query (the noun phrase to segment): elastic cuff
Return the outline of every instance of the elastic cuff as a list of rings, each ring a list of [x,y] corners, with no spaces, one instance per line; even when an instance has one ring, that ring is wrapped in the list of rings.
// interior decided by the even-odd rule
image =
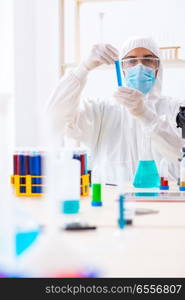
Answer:
[[[155,123],[157,118],[156,114],[146,107],[145,108],[144,112],[140,115],[137,116],[137,117],[143,126],[146,126],[151,125]]]
[[[83,63],[81,64],[73,70],[72,69],[72,73],[76,76],[74,77],[77,77],[77,79],[81,80],[85,79],[88,73],[88,71],[84,65]]]

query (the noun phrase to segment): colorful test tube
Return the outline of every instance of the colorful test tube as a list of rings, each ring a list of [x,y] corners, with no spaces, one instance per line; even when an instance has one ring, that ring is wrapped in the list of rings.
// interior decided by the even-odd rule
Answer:
[[[116,70],[117,80],[118,86],[122,86],[122,78],[121,74],[120,61],[118,60],[115,61],[115,66]]]
[[[38,154],[35,157],[35,164],[36,170],[35,168],[36,174],[36,175],[41,176],[42,174],[42,159],[40,153],[36,153]],[[42,178],[36,178],[37,180],[37,184],[42,184]],[[37,192],[40,193],[42,193],[42,187],[40,186],[37,187]]]
[[[87,153],[83,154],[85,155],[85,174],[88,174],[88,158]]]
[[[31,155],[30,156],[30,174],[33,176],[41,176],[42,174],[42,168],[41,164],[42,164],[41,160],[41,156],[40,153],[35,152]],[[35,193],[41,193],[42,191],[42,187],[40,186],[33,186],[32,188],[32,192]],[[32,180],[32,184],[42,184],[42,178],[33,177]]]
[[[26,169],[25,156],[24,154],[20,154],[19,157],[19,175],[25,176],[26,174]],[[21,177],[20,180],[20,184],[24,184],[24,185],[26,184],[26,180],[25,177]],[[21,193],[25,193],[26,191],[26,186],[20,186],[20,191]]]
[[[84,175],[85,173],[85,154],[81,154],[80,156],[81,166],[81,175]]]
[[[99,183],[93,183],[92,186],[92,203],[91,201],[92,206],[102,206],[101,191],[101,184]]]
[[[27,152],[25,155],[25,167],[26,175],[29,175],[30,173],[30,162],[29,155]]]
[[[19,174],[22,175],[26,175],[26,168],[25,159],[25,155],[24,154],[20,154],[19,157],[19,163],[20,161],[19,166]]]
[[[167,163],[166,159],[162,159],[160,163],[160,190],[169,190],[168,177],[168,161]]]
[[[13,174],[15,175],[19,175],[19,156],[16,152],[13,156]]]

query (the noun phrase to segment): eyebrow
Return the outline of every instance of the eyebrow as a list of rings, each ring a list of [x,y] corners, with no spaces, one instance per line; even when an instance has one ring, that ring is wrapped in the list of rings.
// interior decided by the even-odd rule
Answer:
[[[147,57],[145,58],[149,57],[156,58],[156,56],[149,54],[145,54],[147,55],[143,55],[142,57]],[[137,58],[138,56],[126,56],[125,59],[128,58]],[[139,57],[140,57],[141,56],[139,56]]]

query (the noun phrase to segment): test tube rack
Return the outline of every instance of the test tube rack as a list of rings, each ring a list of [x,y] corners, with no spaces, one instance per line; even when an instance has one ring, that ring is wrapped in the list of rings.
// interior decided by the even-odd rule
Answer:
[[[41,178],[43,179],[44,176],[23,175],[22,175],[12,175],[11,178],[11,183],[15,188],[15,192],[16,196],[21,197],[39,197],[43,196],[43,192],[33,192],[35,186],[39,188],[39,190],[42,190],[45,185],[41,184],[42,183],[37,184],[33,183],[35,178],[37,179],[37,180]],[[90,181],[89,179],[90,175],[88,174],[83,174],[85,175],[81,175],[81,182],[80,186],[81,196],[84,197],[88,197],[90,193]]]
[[[90,174],[84,174],[80,176],[81,180],[80,189],[81,193],[81,197],[88,197],[90,194]]]
[[[27,174],[29,167],[28,166],[26,170],[25,158],[23,156],[22,166],[20,162],[21,161],[17,162],[16,157],[18,155],[15,155],[14,159],[14,175],[11,175],[11,183],[14,187],[16,196],[21,197],[39,197],[43,196],[43,189],[45,185],[43,184],[43,180],[45,176],[41,176],[42,172],[40,169],[39,171],[32,168],[33,176],[30,172]],[[80,187],[80,191],[81,197],[88,197],[90,194],[91,177],[90,170],[88,172],[87,167],[87,158],[85,154],[84,153],[76,157],[80,160],[81,166]],[[21,173],[22,170],[22,175]]]
[[[39,197],[43,196],[43,189],[45,185],[43,184],[42,183],[43,179],[45,176],[24,175],[12,175],[11,178],[11,183],[15,188],[15,192],[16,196],[21,197]],[[40,183],[35,183],[35,182],[39,182]]]

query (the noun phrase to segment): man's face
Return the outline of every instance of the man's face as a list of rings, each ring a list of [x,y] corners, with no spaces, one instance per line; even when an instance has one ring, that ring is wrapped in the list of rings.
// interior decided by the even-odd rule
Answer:
[[[154,67],[152,68],[157,69],[158,67],[159,62],[155,61],[157,58],[152,52],[147,49],[143,48],[136,48],[127,53],[123,60],[122,65],[122,67],[124,63],[124,59],[130,59],[134,58],[134,59],[138,58],[138,60],[136,60],[136,63],[150,62],[150,58],[154,58],[154,63],[154,64],[149,67]],[[155,76],[157,76],[158,69],[157,71],[156,69]],[[123,66],[123,73],[125,76],[124,68]],[[142,61],[141,57],[146,58]],[[148,61],[147,59],[148,57]],[[126,60],[125,61],[126,63]]]

